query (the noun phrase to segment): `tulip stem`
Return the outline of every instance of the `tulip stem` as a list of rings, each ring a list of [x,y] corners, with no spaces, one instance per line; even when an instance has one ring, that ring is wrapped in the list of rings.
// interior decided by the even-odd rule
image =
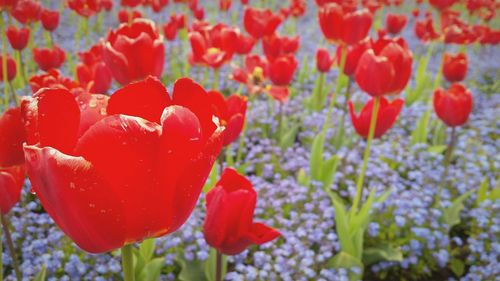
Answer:
[[[20,51],[18,51],[19,59],[20,69],[22,81],[23,81],[22,88],[28,83],[26,76],[25,69],[25,65],[23,59],[22,52]]]
[[[222,281],[222,253],[217,250],[216,251],[216,277],[215,281]]]
[[[5,23],[4,25],[3,15],[0,14],[0,21],[2,41],[2,72],[2,78],[4,89],[4,104],[5,108],[9,108],[9,95],[7,79],[8,81],[7,57],[6,36]]]
[[[132,244],[128,244],[128,245],[123,246],[121,250],[122,258],[122,268],[124,276],[124,281],[134,281],[135,278],[133,260],[133,248]]]
[[[12,263],[15,272],[16,278],[19,281],[23,280],[22,279],[21,271],[20,271],[18,262],[14,246],[10,232],[9,227],[8,219],[2,214],[0,212],[0,220],[5,233],[6,243],[7,241],[7,246],[11,255]],[[1,264],[0,266],[0,272],[2,269]],[[0,254],[2,253],[0,248]],[[1,234],[0,237],[1,239]]]
[[[321,73],[320,71],[318,80],[319,85],[317,90],[315,104],[314,103],[315,110],[320,111],[322,108],[324,100],[323,97],[323,88],[325,81],[325,75],[322,71]]]
[[[329,125],[334,106],[336,102],[336,98],[337,94],[341,89],[341,81],[343,77],[344,73],[344,68],[347,54],[347,50],[345,46],[340,46],[341,60],[339,68],[339,73],[337,77],[336,86],[335,90],[332,96],[329,104],[328,111],[325,122],[323,128],[323,132],[327,132],[326,131]]]
[[[360,174],[357,179],[356,186],[356,193],[351,210],[351,217],[352,219],[357,212],[359,203],[362,199],[364,178],[370,153],[371,145],[374,136],[379,107],[380,97],[375,97],[370,123],[369,132],[365,148],[363,157],[363,161]]]
[[[443,161],[444,171],[442,175],[438,186],[438,190],[437,197],[435,203],[435,204],[439,204],[441,200],[443,188],[444,187],[446,183],[446,179],[448,175],[449,170],[449,166],[451,162],[453,151],[455,147],[457,139],[456,131],[456,127],[452,127],[450,138]]]
[[[214,73],[213,82],[212,90],[214,90],[218,91],[219,77],[219,69],[214,69],[213,75]]]

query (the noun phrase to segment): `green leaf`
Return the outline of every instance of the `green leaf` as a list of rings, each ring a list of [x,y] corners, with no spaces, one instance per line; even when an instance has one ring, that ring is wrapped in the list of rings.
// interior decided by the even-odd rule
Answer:
[[[387,243],[383,243],[375,247],[372,247],[364,249],[363,256],[363,263],[366,265],[370,265],[382,261],[390,261],[401,262],[403,259],[403,255],[401,249]]]
[[[46,271],[46,267],[44,264],[41,269],[36,276],[34,280],[35,281],[45,281],[46,279],[47,272]]]
[[[204,263],[203,261],[193,260],[188,262],[183,259],[179,259],[177,260],[181,267],[181,270],[178,276],[179,281],[208,281],[206,278],[204,270]]]
[[[330,195],[334,206],[335,214],[336,231],[340,242],[341,250],[347,253],[352,256],[354,256],[356,252],[355,246],[353,245],[353,241],[351,237],[349,229],[348,216],[346,212],[345,207],[343,203],[338,196],[334,196]],[[329,194],[334,194],[333,192],[329,192]]]
[[[155,239],[145,239],[140,245],[139,249],[140,253],[144,259],[144,260],[147,264],[151,259],[153,256],[155,249],[156,245],[155,243]]]
[[[215,163],[212,167],[209,177],[204,186],[203,191],[205,193],[209,192],[214,186],[216,184],[218,176],[218,170],[217,163]]]
[[[280,141],[280,147],[283,149],[285,149],[292,146],[294,144],[297,134],[301,125],[297,124],[287,131],[283,136]]]
[[[375,191],[376,190],[372,189],[366,201],[361,207],[358,213],[354,215],[354,216],[351,220],[350,231],[354,233],[354,232],[359,230],[360,229],[365,229],[369,222],[370,211],[372,207],[375,200]]]
[[[339,121],[339,126],[337,126],[337,131],[336,129],[335,134],[333,137],[333,146],[338,150],[340,149],[344,142],[345,135],[344,120],[344,116],[342,115]]]
[[[463,261],[455,258],[451,260],[450,265],[451,269],[456,276],[459,277],[463,275],[465,271],[465,265]]]
[[[479,205],[485,200],[487,199],[488,183],[488,178],[486,177],[485,176],[479,187],[476,202],[476,204]]]
[[[145,281],[155,281],[159,280],[163,265],[164,265],[164,258],[156,258],[154,259],[153,259],[147,263],[142,271],[138,280]]]
[[[412,133],[411,138],[411,144],[413,145],[419,143],[426,143],[427,141],[427,129],[430,118],[431,113],[428,109],[421,117],[418,122],[416,127]]]
[[[225,150],[226,153],[225,154],[226,157],[225,158],[227,166],[232,167],[234,166],[234,159],[232,153],[233,152],[229,149]]]
[[[310,180],[307,174],[304,169],[300,169],[298,172],[297,177],[297,181],[300,185],[305,186],[309,186],[310,182]]]
[[[314,138],[311,150],[310,163],[310,168],[311,178],[314,180],[320,181],[321,179],[321,174],[323,163],[323,156],[325,137],[325,132],[324,134],[323,132],[319,134]]]
[[[460,223],[460,213],[464,206],[463,202],[475,191],[474,189],[466,192],[454,200],[450,206],[444,210],[443,215],[444,222],[448,225],[449,229],[450,229],[457,224]]]
[[[205,262],[205,274],[207,281],[216,281],[216,264],[217,254],[215,249],[211,248],[210,250],[209,257]],[[223,280],[227,272],[227,258],[224,254],[222,257],[222,278]]]
[[[447,146],[448,145],[433,145],[428,147],[428,151],[431,153],[437,154],[441,154],[446,150]]]
[[[335,155],[333,155],[333,156],[324,162],[321,173],[321,180],[323,184],[323,187],[327,189],[333,184],[334,178],[338,165],[339,161],[339,157]]]
[[[134,256],[133,254],[133,259],[134,269],[135,279],[139,280],[140,277],[143,270],[146,265],[146,262],[139,249],[135,248],[132,249]]]
[[[345,269],[358,268],[361,270],[360,274],[354,274],[353,272],[349,271],[349,280],[360,280],[362,276],[362,272],[364,268],[364,266],[362,262],[348,253],[342,251],[338,253],[329,261],[328,266],[329,266],[336,269],[344,268]]]

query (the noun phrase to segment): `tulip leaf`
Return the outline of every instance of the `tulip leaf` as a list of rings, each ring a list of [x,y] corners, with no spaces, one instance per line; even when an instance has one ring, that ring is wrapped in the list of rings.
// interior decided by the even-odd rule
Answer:
[[[155,249],[156,245],[155,243],[155,239],[145,239],[140,245],[139,249],[140,253],[144,259],[147,264],[151,259],[153,256]]]
[[[304,169],[300,169],[297,174],[297,182],[302,186],[309,186],[310,182],[310,180],[307,174]]]
[[[340,149],[344,142],[345,134],[344,120],[344,116],[343,115],[340,117],[339,124],[333,138],[333,146],[338,150]]]
[[[334,178],[338,165],[339,161],[339,157],[335,155],[333,155],[333,156],[324,162],[322,169],[321,180],[325,189],[327,189],[333,184]]]
[[[311,150],[310,163],[310,168],[311,178],[318,181],[321,180],[321,174],[323,163],[323,158],[324,144],[326,136],[324,132],[323,132],[319,134],[314,138]]]
[[[411,144],[414,145],[418,143],[426,143],[427,141],[427,129],[431,114],[430,110],[427,110],[421,117],[417,123],[417,124],[411,136]]]
[[[363,263],[366,265],[370,265],[382,261],[390,261],[401,262],[403,259],[403,254],[400,248],[394,246],[387,243],[382,243],[375,247],[371,247],[364,249],[363,254]]]
[[[443,211],[443,217],[444,221],[448,226],[450,230],[453,226],[454,226],[460,223],[460,213],[464,206],[464,201],[475,191],[474,189],[468,191],[464,193],[453,201],[451,205]]]
[[[208,281],[206,278],[204,270],[204,261],[195,260],[189,261],[187,261],[183,259],[179,259],[177,260],[181,266],[181,270],[178,276],[178,280],[181,281]]]
[[[360,270],[358,274],[353,273],[355,272],[349,271],[349,280],[360,280],[362,275],[362,271],[364,267],[364,266],[360,259],[358,259],[348,253],[344,252],[346,251],[342,251],[338,253],[329,261],[328,266],[337,269],[343,268],[348,270],[353,268],[357,268]]]
[[[351,220],[351,231],[353,232],[358,230],[359,229],[364,229],[368,225],[370,212],[371,209],[375,200],[375,191],[373,188],[366,201],[361,207],[358,213],[354,215],[354,216]]]
[[[476,204],[479,205],[485,200],[487,199],[488,183],[488,179],[486,176],[481,183],[479,187],[477,196],[476,200]]]
[[[207,281],[216,281],[216,269],[217,257],[217,253],[215,249],[211,248],[210,250],[209,257],[205,262],[205,276]],[[222,258],[222,278],[223,280],[227,272],[227,256],[223,255]]]
[[[280,141],[280,147],[283,149],[285,149],[292,146],[294,144],[297,134],[301,125],[297,124],[287,131],[283,136]]]
[[[332,200],[334,206],[335,214],[335,218],[336,230],[339,240],[342,251],[354,256],[356,252],[355,245],[353,245],[353,241],[350,234],[348,216],[346,212],[345,207],[342,201],[338,196],[333,195],[333,192],[328,192]]]
[[[435,145],[433,146],[429,146],[427,150],[431,153],[436,154],[441,154],[446,150],[447,146],[448,145]]]
[[[164,265],[164,258],[156,258],[151,260],[146,264],[141,272],[140,276],[137,280],[146,281],[155,281],[159,280],[163,265]]]
[[[34,280],[35,281],[44,281],[46,280],[47,270],[46,272],[46,267],[44,264],[41,269],[36,276]]]
[[[454,274],[458,277],[462,276],[464,274],[465,270],[465,265],[463,261],[455,258],[450,261],[450,267]]]

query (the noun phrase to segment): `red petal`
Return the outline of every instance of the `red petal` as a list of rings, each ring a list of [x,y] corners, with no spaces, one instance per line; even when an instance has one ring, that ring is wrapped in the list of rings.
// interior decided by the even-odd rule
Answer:
[[[7,214],[14,205],[19,201],[22,187],[24,183],[24,178],[25,174],[24,167],[21,165],[4,169],[0,167],[0,210],[1,214]]]
[[[26,137],[22,120],[20,107],[8,109],[0,118],[0,166],[12,166],[24,163],[24,157],[22,145],[26,140]]]
[[[271,241],[281,236],[280,232],[279,232],[273,228],[261,223],[254,223],[252,226],[251,232],[248,234],[248,238],[253,244],[260,245]]]

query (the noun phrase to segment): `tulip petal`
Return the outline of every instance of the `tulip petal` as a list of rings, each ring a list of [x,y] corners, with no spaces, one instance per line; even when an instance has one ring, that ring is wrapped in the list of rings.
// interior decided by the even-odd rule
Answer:
[[[281,236],[280,232],[262,223],[254,223],[252,226],[251,230],[248,234],[248,238],[253,244],[260,245],[271,241]]]
[[[367,50],[360,58],[355,74],[355,80],[362,90],[374,97],[387,94],[390,89],[389,88],[392,84],[395,74],[395,70],[392,65],[392,64],[386,57],[380,56],[376,56],[373,50]]]
[[[4,166],[4,167],[22,164],[24,161],[24,157],[22,145],[26,138],[24,127],[21,116],[21,111],[20,107],[8,109],[0,118],[0,166]]]
[[[7,214],[14,205],[19,201],[22,187],[24,183],[24,179],[25,173],[23,166],[19,165],[20,166],[15,166],[4,169],[0,168],[0,214]]]

